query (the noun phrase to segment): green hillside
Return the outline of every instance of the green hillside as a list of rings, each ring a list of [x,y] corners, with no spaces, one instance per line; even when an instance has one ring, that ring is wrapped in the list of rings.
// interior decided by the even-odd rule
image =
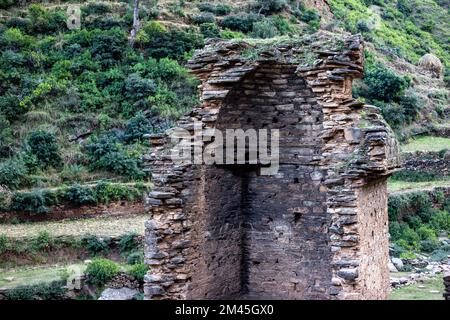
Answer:
[[[449,70],[449,10],[445,1],[351,1],[329,0],[334,20],[321,19],[320,11],[299,1],[268,0],[248,1],[244,9],[225,2],[210,3],[194,1],[141,1],[141,29],[132,48],[127,40],[132,26],[132,6],[125,1],[81,3],[81,30],[69,30],[66,25],[67,15],[65,1],[27,4],[19,8],[4,0],[1,4],[0,43],[2,48],[0,62],[0,119],[1,127],[0,156],[3,160],[0,166],[0,183],[11,189],[52,186],[105,178],[117,181],[147,179],[141,168],[140,156],[149,147],[141,138],[143,133],[161,131],[197,103],[196,83],[182,66],[194,49],[201,48],[205,39],[211,37],[234,38],[250,37],[265,38],[314,32],[321,27],[339,32],[343,29],[353,33],[362,33],[366,40],[373,44],[373,49],[367,51],[367,78],[355,90],[355,96],[381,107],[389,123],[398,130],[425,118],[437,122],[446,115],[444,108],[448,105],[448,91],[437,84],[432,97],[423,97],[414,92],[414,75],[396,73],[386,63],[396,57],[415,64],[423,54],[433,52]]]

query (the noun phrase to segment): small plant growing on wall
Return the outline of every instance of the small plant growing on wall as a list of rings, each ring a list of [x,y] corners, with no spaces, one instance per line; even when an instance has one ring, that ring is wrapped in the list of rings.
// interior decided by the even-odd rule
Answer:
[[[106,259],[94,259],[88,266],[86,270],[87,281],[94,285],[102,286],[118,274],[119,270],[119,266],[114,262],[110,260]]]

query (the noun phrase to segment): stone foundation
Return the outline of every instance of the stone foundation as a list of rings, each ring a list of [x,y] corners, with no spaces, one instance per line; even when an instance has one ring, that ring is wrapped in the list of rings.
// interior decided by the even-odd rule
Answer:
[[[179,127],[193,132],[193,121],[201,121],[204,129],[280,129],[280,165],[277,175],[261,175],[262,164],[249,162],[239,165],[175,165],[170,158],[171,143],[166,135],[149,135],[154,151],[145,158],[152,173],[154,189],[147,198],[147,206],[152,218],[146,223],[145,261],[150,267],[144,290],[147,299],[386,299],[389,289],[386,179],[399,164],[397,146],[391,131],[375,107],[365,106],[351,98],[352,79],[362,76],[363,48],[359,37],[347,36],[340,38],[323,32],[280,45],[267,47],[238,42],[222,42],[209,44],[195,55],[189,66],[202,82],[200,87],[202,104],[178,122]],[[253,59],[246,58],[251,51]]]

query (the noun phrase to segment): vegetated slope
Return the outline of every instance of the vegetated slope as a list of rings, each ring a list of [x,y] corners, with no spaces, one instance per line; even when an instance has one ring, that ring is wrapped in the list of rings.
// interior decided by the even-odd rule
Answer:
[[[201,39],[192,32],[178,31],[167,31],[162,27],[153,31],[163,38],[150,56],[143,50],[137,50],[128,45],[128,36],[132,9],[125,4],[90,3],[82,8],[83,29],[71,31],[66,28],[66,12],[64,7],[46,8],[38,4],[32,4],[23,8],[13,9],[0,25],[0,40],[2,49],[0,61],[0,118],[2,137],[0,144],[0,156],[4,160],[0,165],[0,183],[11,189],[30,187],[54,186],[107,178],[119,181],[148,179],[140,166],[140,156],[150,147],[142,138],[142,134],[161,130],[168,127],[172,121],[196,103],[196,83],[178,63],[185,60],[182,54],[201,45]]]
[[[381,108],[385,117],[398,134],[400,140],[405,140],[412,135],[428,132],[434,128],[448,127],[449,103],[448,90],[450,70],[450,48],[449,44],[450,28],[449,23],[450,19],[448,3],[444,1],[419,0],[409,1],[356,1],[328,0],[336,18],[341,20],[347,30],[354,32],[361,32],[368,43],[369,58],[366,67],[368,77],[362,86],[357,86],[356,95],[362,97]],[[442,66],[442,74],[439,78],[418,62],[422,57],[430,52],[440,59]],[[374,64],[378,70],[383,65],[405,79],[406,83],[400,78],[396,78],[394,74],[386,72],[372,72]],[[364,87],[369,86],[369,93]],[[388,88],[389,92],[382,88]]]

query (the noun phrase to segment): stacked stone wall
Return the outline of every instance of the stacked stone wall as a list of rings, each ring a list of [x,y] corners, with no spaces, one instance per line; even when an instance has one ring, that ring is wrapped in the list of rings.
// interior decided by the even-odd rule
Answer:
[[[261,164],[229,165],[175,165],[170,158],[170,142],[167,135],[149,135],[154,150],[146,159],[155,187],[146,201],[152,218],[146,223],[146,263],[151,265],[144,290],[147,299],[216,299],[220,298],[333,299],[381,299],[387,297],[389,282],[385,275],[387,271],[386,178],[399,166],[398,149],[392,132],[382,118],[378,109],[353,100],[351,91],[353,78],[362,76],[363,50],[359,37],[335,38],[329,34],[319,33],[294,43],[280,44],[267,50],[236,42],[213,43],[197,53],[188,65],[202,82],[200,87],[202,104],[178,122],[178,126],[195,134],[194,121],[200,121],[204,129],[280,129],[280,166],[277,174],[270,176],[260,175]],[[255,59],[244,58],[242,53],[254,50],[260,57]],[[311,64],[300,62],[312,54],[318,58]]]

